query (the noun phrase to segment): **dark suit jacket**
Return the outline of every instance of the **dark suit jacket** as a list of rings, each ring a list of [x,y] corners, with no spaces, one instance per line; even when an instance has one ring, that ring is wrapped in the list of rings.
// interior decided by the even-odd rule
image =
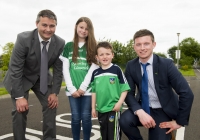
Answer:
[[[40,77],[40,73],[41,53],[41,49],[38,36],[38,30],[36,29],[32,31],[23,32],[19,34],[18,34],[17,38],[12,54],[9,64],[9,68],[7,72],[3,82],[6,88],[13,98],[15,98],[20,97],[25,95],[25,93],[33,87]],[[51,36],[51,40],[48,51],[48,68],[52,67],[53,69],[53,77],[49,72],[48,79],[48,85],[53,87],[52,88],[52,93],[56,93],[57,94],[59,93],[62,80],[62,63],[59,59],[59,57],[62,51],[65,44],[65,41],[59,37],[55,35]]]
[[[154,55],[153,58],[153,74],[156,92],[157,92],[159,100],[164,111],[169,117],[175,120],[178,124],[183,126],[188,124],[190,112],[193,100],[193,94],[187,82],[180,72],[179,72],[170,59],[163,58],[156,55]],[[141,70],[141,66],[139,62],[139,57],[128,62],[126,67],[125,74],[126,77],[128,82],[131,89],[128,93],[126,98],[125,101],[132,112],[134,112],[139,109],[141,109],[140,100],[141,100],[140,96],[141,90],[142,77]],[[135,96],[136,88],[136,86],[138,90],[138,94],[139,95]],[[134,97],[138,97],[138,99],[136,98]]]

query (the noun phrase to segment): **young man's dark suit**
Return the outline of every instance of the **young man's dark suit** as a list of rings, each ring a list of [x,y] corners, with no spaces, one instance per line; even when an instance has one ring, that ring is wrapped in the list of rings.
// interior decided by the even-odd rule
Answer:
[[[187,82],[180,72],[177,69],[174,65],[174,63],[169,59],[163,58],[158,56],[154,54],[153,57],[153,75],[155,87],[162,109],[168,116],[171,120],[176,120],[177,124],[184,126],[184,125],[188,125],[188,124],[190,113],[191,108],[193,100],[193,94]],[[142,82],[141,65],[139,62],[139,57],[128,62],[126,67],[125,74],[126,77],[128,82],[131,89],[128,93],[126,98],[125,101],[127,104],[129,109],[125,111],[122,115],[120,120],[120,124],[126,127],[127,132],[131,131],[131,127],[129,127],[133,121],[133,117],[138,117],[133,113],[137,110],[142,108],[140,104],[140,96],[142,87],[141,84]],[[129,123],[130,124],[128,124],[124,122],[126,118],[130,118]],[[135,96],[136,86],[138,90],[138,95]],[[134,132],[130,132],[134,135],[136,133]],[[159,124],[155,125],[159,126]],[[174,88],[175,92],[173,90]],[[131,116],[126,116],[129,115]]]
[[[51,41],[48,50],[48,68],[53,67],[53,74],[48,73],[48,92],[45,96],[41,94],[40,89],[40,73],[41,53],[41,49],[39,40],[38,35],[38,30],[36,29],[34,30],[25,32],[18,34],[17,38],[12,54],[9,65],[8,71],[3,81],[6,88],[11,95],[14,107],[12,112],[13,120],[13,128],[14,136],[18,139],[24,139],[24,134],[26,126],[26,117],[28,110],[22,113],[18,113],[16,109],[16,102],[15,98],[22,97],[22,96],[28,99],[28,93],[31,88],[35,93],[40,102],[43,107],[43,128],[44,138],[51,137],[56,137],[55,130],[55,124],[56,108],[52,109],[49,108],[47,99],[49,94],[53,93],[57,94],[59,93],[62,80],[62,62],[58,59],[64,47],[65,41],[59,37],[55,35],[51,36]],[[17,123],[14,122],[19,122]]]

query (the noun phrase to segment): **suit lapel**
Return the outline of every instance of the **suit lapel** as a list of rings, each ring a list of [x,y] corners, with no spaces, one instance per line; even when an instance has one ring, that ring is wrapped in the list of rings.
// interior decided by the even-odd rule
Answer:
[[[137,62],[136,60],[137,64],[136,62],[136,74],[139,82],[139,86],[142,80],[141,67],[141,63],[140,65],[139,58]]]
[[[136,63],[135,66],[135,73],[137,77],[137,82],[139,83],[137,83],[139,90],[138,88],[139,91],[137,93],[136,98],[139,100],[142,87],[141,82],[142,84],[142,78],[141,69],[141,65],[139,61],[139,58],[138,58],[135,63]]]
[[[55,37],[53,36],[52,35],[50,46],[49,44],[48,55],[48,59],[49,61],[56,47]]]
[[[41,49],[38,36],[38,32],[37,29],[34,33],[34,34],[32,42],[32,47],[34,47],[34,49],[39,66],[41,62]]]
[[[157,92],[158,95],[159,85],[159,76],[158,78],[159,74],[159,68],[158,70],[159,67],[158,58],[155,54],[153,57],[153,72],[154,82],[155,88]]]

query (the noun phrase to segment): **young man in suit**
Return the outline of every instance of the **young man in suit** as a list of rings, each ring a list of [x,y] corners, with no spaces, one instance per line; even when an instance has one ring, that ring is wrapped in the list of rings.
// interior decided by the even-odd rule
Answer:
[[[57,21],[57,17],[52,11],[48,10],[42,10],[37,14],[36,24],[37,28],[32,31],[28,31],[18,34],[16,42],[14,46],[7,73],[4,79],[4,84],[11,96],[13,104],[12,116],[13,118],[13,132],[15,140],[25,140],[25,132],[26,128],[27,116],[29,110],[28,99],[30,89],[34,92],[40,102],[42,106],[43,120],[43,140],[56,140],[56,124],[55,126],[56,109],[58,106],[58,99],[57,94],[59,93],[62,81],[62,63],[59,58],[65,44],[65,41],[61,38],[54,34],[56,29]],[[53,73],[52,76],[49,72],[49,68],[53,68]]]
[[[131,90],[129,91],[125,100],[129,108],[121,115],[120,124],[121,128],[127,137],[131,140],[143,140],[143,139],[137,126],[143,126],[149,130],[149,140],[170,140],[171,136],[170,132],[188,124],[190,112],[193,100],[193,94],[187,82],[181,74],[174,65],[170,59],[166,59],[153,54],[153,49],[155,48],[156,44],[153,33],[148,30],[144,29],[136,32],[133,39],[134,41],[134,49],[137,53],[138,57],[128,62],[126,67],[125,74]],[[138,94],[135,97],[136,86]]]

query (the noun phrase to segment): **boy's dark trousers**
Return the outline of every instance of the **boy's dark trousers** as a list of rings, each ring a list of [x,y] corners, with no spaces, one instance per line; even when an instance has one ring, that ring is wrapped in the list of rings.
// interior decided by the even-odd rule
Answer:
[[[121,113],[122,112],[109,111],[111,112],[102,113],[98,112],[98,120],[100,125],[101,139],[102,140],[121,140],[121,131],[118,121],[120,117]]]

